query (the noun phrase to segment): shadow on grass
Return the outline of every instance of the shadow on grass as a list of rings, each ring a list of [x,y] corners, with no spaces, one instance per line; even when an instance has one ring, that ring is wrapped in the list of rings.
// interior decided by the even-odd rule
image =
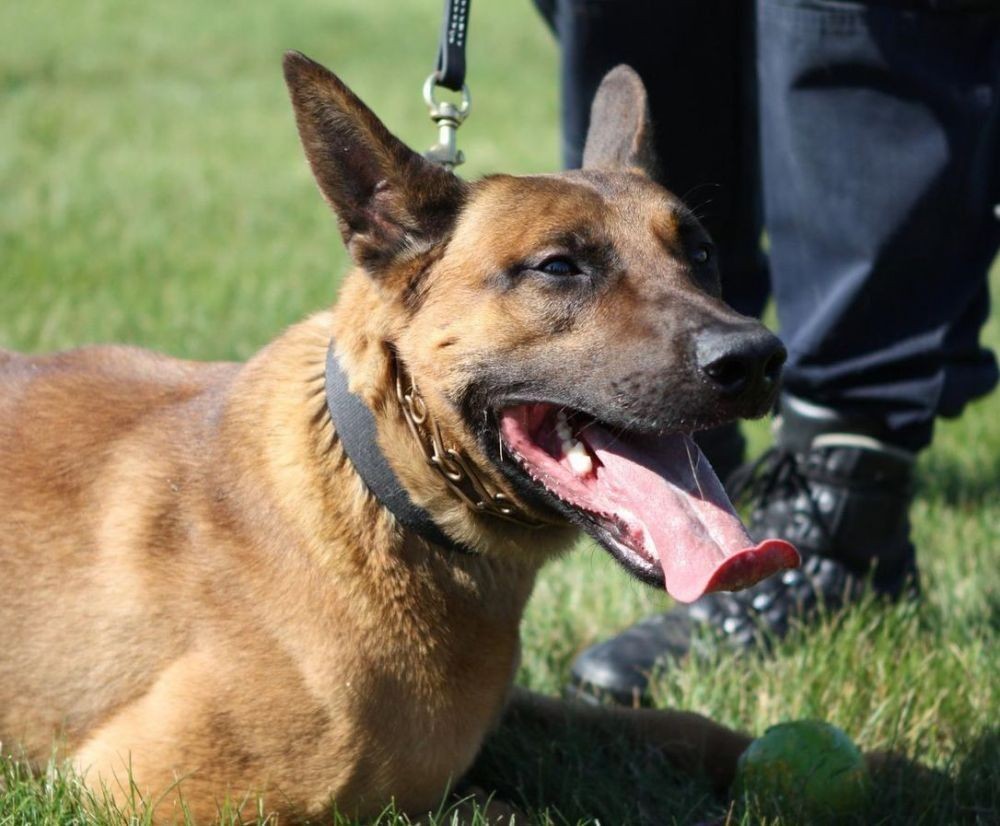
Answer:
[[[877,775],[876,794],[869,822],[891,824],[991,824],[1000,823],[1000,785],[996,782],[1000,774],[1000,729],[993,728],[962,749],[965,755],[943,771],[930,769],[916,762],[903,760]]]
[[[533,815],[533,823],[693,824],[795,824],[804,822],[800,816],[787,811],[778,814],[734,805],[713,795],[707,784],[677,772],[654,750],[638,748],[623,737],[610,738],[578,729],[556,734],[522,722],[506,724],[490,738],[468,777],[468,782],[494,791],[497,799],[508,801]],[[890,758],[876,775],[870,808],[853,816],[838,815],[831,821],[840,824],[1000,824],[1000,729],[993,729],[974,741],[955,764],[939,772],[907,757]]]
[[[954,784],[955,800],[960,818],[965,822],[1000,824],[1000,728],[993,728],[975,740],[964,759],[959,763]]]
[[[496,792],[496,798],[510,802],[532,815],[532,822],[562,824],[594,823],[611,824],[689,824],[725,816],[724,804],[713,796],[708,785],[676,772],[657,751],[632,744],[623,736],[610,736],[574,726],[558,732],[521,720],[506,723],[489,739],[467,778],[468,782]]]

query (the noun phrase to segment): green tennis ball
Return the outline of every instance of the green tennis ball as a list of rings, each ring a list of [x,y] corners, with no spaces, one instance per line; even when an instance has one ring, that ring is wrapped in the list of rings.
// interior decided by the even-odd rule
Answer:
[[[871,782],[866,763],[860,750],[840,728],[819,720],[805,720],[774,725],[753,741],[738,761],[735,788],[739,797],[754,797],[763,805],[773,804],[801,812],[815,818],[847,814],[863,809],[871,794]]]

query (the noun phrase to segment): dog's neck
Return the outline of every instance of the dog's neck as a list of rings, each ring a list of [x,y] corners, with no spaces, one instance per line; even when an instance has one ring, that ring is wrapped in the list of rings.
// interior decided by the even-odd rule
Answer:
[[[378,443],[378,431],[374,415],[361,398],[350,390],[349,382],[336,351],[336,342],[331,340],[326,357],[325,380],[327,407],[331,422],[346,453],[360,477],[381,505],[390,511],[399,523],[431,543],[457,553],[476,554],[478,550],[446,536],[427,511],[415,504],[386,459]],[[511,523],[529,529],[540,528],[554,524],[523,512],[514,501],[490,482],[460,447],[447,447],[440,428],[430,412],[414,380],[390,347],[391,370],[399,412],[428,466],[435,471],[446,488],[476,515]]]
[[[327,407],[331,422],[348,457],[366,485],[382,506],[389,510],[400,524],[433,544],[461,553],[475,553],[474,549],[452,540],[443,533],[426,510],[415,504],[387,461],[378,444],[376,422],[372,413],[359,396],[351,392],[348,379],[336,354],[336,343],[331,340],[326,359],[325,380]],[[403,381],[398,375],[400,367],[395,365],[397,396],[401,404],[406,403],[407,421],[415,437],[421,438],[421,426],[430,422],[426,409],[413,387],[404,397]],[[433,462],[439,455],[436,449],[428,459]]]
[[[345,282],[331,332],[340,366],[352,392],[371,414],[372,440],[398,480],[427,513],[434,524],[457,544],[480,551],[501,553],[509,559],[521,558],[535,567],[573,541],[577,531],[567,525],[549,523],[517,506],[498,475],[485,472],[475,441],[459,438],[462,422],[446,404],[443,415],[418,388],[419,377],[411,375],[405,363],[386,342],[406,321],[387,317],[387,309],[370,277],[356,271]],[[344,305],[355,308],[349,315],[339,311]],[[370,312],[359,312],[358,308],[370,308]],[[364,479],[364,469],[356,468]]]

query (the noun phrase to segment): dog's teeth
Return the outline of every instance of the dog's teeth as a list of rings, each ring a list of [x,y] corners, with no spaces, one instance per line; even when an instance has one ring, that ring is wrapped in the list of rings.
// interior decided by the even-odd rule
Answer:
[[[577,441],[572,443],[568,450],[564,450],[569,461],[570,467],[576,476],[585,476],[592,472],[593,468],[593,463],[591,457],[582,443]]]
[[[568,460],[571,469],[576,476],[585,476],[593,471],[593,463],[589,454],[583,444],[574,438],[565,411],[559,410],[556,416],[556,432],[560,439],[562,455]]]
[[[572,438],[572,431],[569,425],[565,412],[561,410],[557,412],[555,431],[564,444]]]

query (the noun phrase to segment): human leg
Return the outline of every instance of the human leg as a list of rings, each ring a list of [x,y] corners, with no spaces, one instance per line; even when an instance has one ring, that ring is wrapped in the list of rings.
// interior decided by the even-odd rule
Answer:
[[[755,536],[778,535],[795,541],[805,557],[804,568],[735,595],[713,594],[691,607],[651,617],[584,653],[574,664],[574,680],[625,703],[641,697],[655,662],[688,652],[694,624],[708,624],[742,649],[758,643],[764,630],[783,635],[792,616],[810,617],[821,602],[833,608],[858,594],[871,567],[875,591],[894,598],[915,584],[915,556],[909,537],[908,509],[914,452],[929,443],[935,415],[956,415],[968,401],[989,391],[996,382],[996,363],[977,341],[987,311],[986,274],[1000,240],[992,209],[1000,198],[1000,16],[920,11],[898,3],[868,5],[812,0],[760,0],[757,14],[766,212],[779,317],[791,352],[785,396],[774,448],[744,481],[755,502],[750,527]]]
[[[992,213],[1000,193],[1000,14],[932,12],[921,3],[862,4],[805,0],[760,0],[758,5],[760,98],[764,191],[775,296],[783,338],[789,350],[784,387],[794,396],[876,424],[880,438],[914,452],[929,444],[935,415],[956,415],[967,402],[990,391],[998,381],[995,357],[978,345],[978,333],[987,313],[986,274],[1000,244],[1000,224]]]

